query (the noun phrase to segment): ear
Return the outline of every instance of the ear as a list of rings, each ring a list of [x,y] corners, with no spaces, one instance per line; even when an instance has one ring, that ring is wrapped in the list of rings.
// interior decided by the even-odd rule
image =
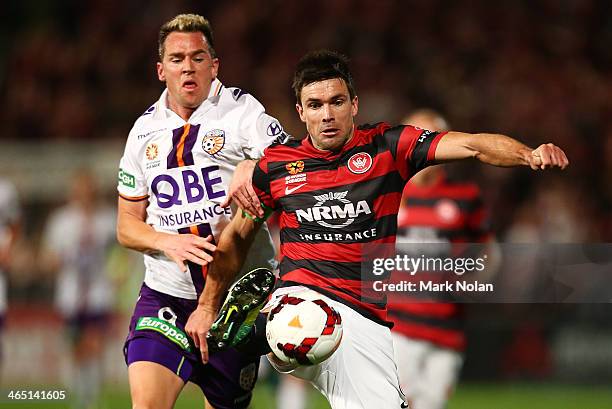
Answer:
[[[158,77],[159,81],[164,82],[166,80],[163,68],[163,64],[161,62],[157,62],[156,66],[157,72]]]
[[[217,78],[219,67],[219,60],[218,58],[214,58],[212,61],[211,72],[212,70],[212,78],[215,79]]]
[[[351,113],[354,118],[357,114],[358,112],[358,98],[356,95],[351,102]]]
[[[306,118],[305,120],[304,112],[303,108],[301,104],[297,103],[295,106],[300,118],[302,122],[306,123]]]

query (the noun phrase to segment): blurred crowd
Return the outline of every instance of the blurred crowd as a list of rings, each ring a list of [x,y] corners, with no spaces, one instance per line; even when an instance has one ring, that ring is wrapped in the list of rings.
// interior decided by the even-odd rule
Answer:
[[[290,85],[293,67],[304,52],[320,47],[341,50],[351,58],[361,104],[360,122],[397,121],[413,108],[428,106],[446,114],[453,129],[468,131],[496,131],[514,136],[534,146],[547,140],[564,147],[572,163],[571,170],[554,184],[553,192],[544,193],[551,181],[528,177],[520,172],[489,172],[479,177],[488,189],[488,198],[498,213],[494,221],[497,232],[514,224],[538,226],[550,215],[583,225],[566,227],[577,234],[569,237],[543,234],[542,240],[605,240],[610,230],[609,206],[612,201],[612,127],[612,74],[612,3],[592,0],[490,2],[483,0],[465,2],[427,1],[335,1],[285,2],[276,1],[202,2],[191,1],[159,2],[109,0],[86,2],[12,2],[6,9],[13,18],[5,26],[2,93],[2,139],[60,140],[124,140],[133,120],[157,99],[162,87],[155,76],[156,36],[161,23],[179,12],[192,11],[206,15],[213,23],[223,82],[251,91],[296,137],[305,134],[295,112]]]

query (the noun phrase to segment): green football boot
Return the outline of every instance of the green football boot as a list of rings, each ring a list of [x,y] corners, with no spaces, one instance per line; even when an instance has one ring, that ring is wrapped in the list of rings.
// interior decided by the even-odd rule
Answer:
[[[270,270],[263,268],[257,268],[247,273],[232,285],[216,319],[212,325],[207,335],[207,342],[211,350],[221,350],[238,345],[246,340],[261,309],[265,304],[274,287],[275,277]]]

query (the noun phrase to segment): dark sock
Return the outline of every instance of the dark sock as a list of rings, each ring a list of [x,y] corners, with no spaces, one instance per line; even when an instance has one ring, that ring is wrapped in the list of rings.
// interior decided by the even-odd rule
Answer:
[[[266,330],[267,316],[266,314],[260,313],[256,319],[249,336],[243,344],[235,346],[237,349],[246,354],[258,356],[265,355],[272,351],[266,339]]]

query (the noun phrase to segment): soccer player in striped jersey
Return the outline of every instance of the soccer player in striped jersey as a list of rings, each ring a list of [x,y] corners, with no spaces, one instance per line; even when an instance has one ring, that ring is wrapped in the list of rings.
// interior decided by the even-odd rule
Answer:
[[[259,357],[231,349],[204,357],[188,336],[187,318],[197,307],[207,273],[206,267],[221,231],[231,220],[233,210],[224,206],[232,189],[230,182],[241,161],[259,158],[267,145],[287,137],[278,121],[265,113],[263,106],[253,97],[240,89],[225,87],[217,77],[219,62],[215,53],[210,23],[200,15],[178,15],[162,26],[159,35],[158,79],[167,85],[159,100],[136,121],[127,139],[125,151],[120,163],[117,236],[121,245],[144,252],[145,278],[132,318],[124,351],[128,369],[133,408],[172,408],[186,381],[192,381],[202,389],[208,401],[215,409],[246,408],[249,404],[256,379]],[[275,251],[266,228],[258,234],[257,243],[244,266],[272,266]],[[212,322],[217,314],[217,309],[203,312],[199,317]]]
[[[413,409],[443,409],[456,384],[463,361],[463,352],[465,348],[465,335],[463,329],[463,304],[447,303],[419,300],[409,294],[397,294],[389,303],[389,317],[394,323],[392,333],[401,386]],[[488,241],[491,235],[488,229],[488,219],[478,185],[472,182],[450,180],[443,164],[426,168],[415,175],[404,189],[398,216],[397,243],[454,243],[459,242],[474,243]],[[407,117],[402,123],[438,132],[444,132],[449,130],[446,120],[437,112],[430,110],[418,110]]]
[[[358,111],[358,100],[346,58],[334,52],[322,51],[308,54],[298,64],[293,83],[298,113],[309,134],[302,140],[269,146],[256,166],[253,175],[253,184],[263,206],[268,210],[280,212],[281,246],[280,279],[271,304],[282,295],[308,287],[318,292],[342,317],[343,339],[338,349],[329,359],[318,365],[284,369],[272,358],[278,370],[291,370],[294,375],[310,381],[325,395],[333,408],[399,408],[404,404],[393,355],[393,348],[384,294],[364,295],[361,290],[361,262],[368,257],[361,250],[366,244],[395,243],[401,194],[406,183],[417,172],[434,163],[473,158],[488,164],[500,166],[529,166],[534,169],[565,168],[569,163],[562,150],[549,143],[533,149],[507,136],[496,134],[473,134],[424,130],[407,125],[391,126],[385,123],[356,127],[353,120]],[[211,266],[217,282],[207,281],[206,286],[222,291],[242,265],[242,257],[263,220],[240,212],[222,233]],[[234,325],[242,324],[233,318],[232,311],[246,306],[234,301],[245,292],[231,290],[218,318]],[[225,333],[225,325],[209,331],[213,340],[220,340]],[[255,326],[251,342],[257,345],[262,329]]]

